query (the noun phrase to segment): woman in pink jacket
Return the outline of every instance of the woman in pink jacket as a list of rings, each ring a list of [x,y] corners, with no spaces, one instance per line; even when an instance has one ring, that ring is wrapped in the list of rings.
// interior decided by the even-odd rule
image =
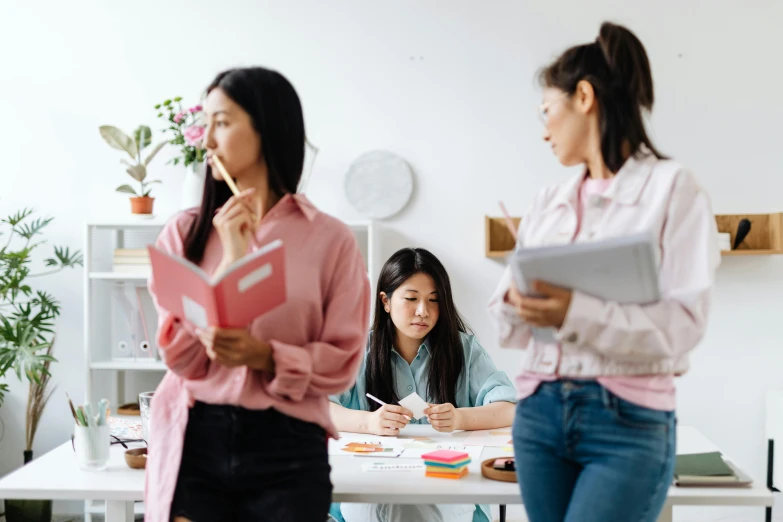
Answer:
[[[675,454],[675,376],[688,370],[688,353],[698,344],[705,331],[715,273],[719,260],[715,222],[708,196],[688,169],[658,152],[646,133],[641,111],[653,109],[653,86],[648,58],[640,41],[626,28],[605,22],[596,41],[570,48],[542,71],[544,140],[550,144],[559,161],[566,166],[584,165],[582,172],[566,182],[542,189],[520,223],[518,247],[593,241],[645,231],[654,233],[657,241],[661,301],[650,305],[623,305],[539,281],[532,290],[544,297],[523,296],[514,286],[508,268],[490,302],[490,313],[498,328],[501,346],[525,349],[523,372],[517,377],[518,405],[513,430],[518,480],[530,522],[654,522],[663,506],[672,477]],[[532,338],[532,326],[557,328],[556,343],[545,343]]]
[[[350,388],[361,363],[368,325],[370,291],[364,262],[352,232],[343,223],[319,211],[302,195],[295,193],[303,169],[305,134],[301,105],[294,88],[280,73],[261,68],[244,68],[220,73],[209,87],[204,107],[207,119],[205,142],[209,158],[219,157],[242,193],[235,197],[209,161],[202,206],[179,213],[163,228],[156,245],[188,259],[215,276],[250,252],[278,238],[285,246],[287,302],[240,329],[212,328],[202,331],[157,305],[160,320],[158,344],[169,369],[153,398],[145,497],[147,522],[250,520],[324,522],[332,499],[326,437],[336,434],[329,417],[328,396]],[[148,285],[155,297],[155,280]]]

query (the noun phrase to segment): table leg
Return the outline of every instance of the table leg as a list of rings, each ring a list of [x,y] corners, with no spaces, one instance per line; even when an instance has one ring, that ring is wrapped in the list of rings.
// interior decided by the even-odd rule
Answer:
[[[657,522],[673,522],[673,505],[666,504],[660,514]]]
[[[506,522],[506,505],[499,505],[499,522]]]
[[[106,501],[106,509],[105,522],[134,522],[134,501],[125,502],[127,501]]]

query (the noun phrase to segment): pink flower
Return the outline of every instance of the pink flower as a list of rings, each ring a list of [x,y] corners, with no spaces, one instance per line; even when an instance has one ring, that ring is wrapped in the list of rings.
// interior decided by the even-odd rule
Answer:
[[[180,112],[176,114],[173,119],[174,123],[175,123],[179,124],[185,116],[185,114],[184,112]]]
[[[190,108],[189,111],[191,113],[199,112],[203,110],[203,108],[201,105],[197,105]]]
[[[201,142],[203,139],[205,131],[204,127],[199,125],[192,125],[186,129],[184,133],[184,137],[187,144],[191,146],[200,146]]]

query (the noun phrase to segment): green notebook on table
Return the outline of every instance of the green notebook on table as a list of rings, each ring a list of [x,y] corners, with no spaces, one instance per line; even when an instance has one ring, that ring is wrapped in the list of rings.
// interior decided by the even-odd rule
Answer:
[[[676,485],[681,486],[737,486],[750,484],[752,480],[741,474],[725,460],[720,452],[703,453],[678,455],[677,454],[674,473]]]

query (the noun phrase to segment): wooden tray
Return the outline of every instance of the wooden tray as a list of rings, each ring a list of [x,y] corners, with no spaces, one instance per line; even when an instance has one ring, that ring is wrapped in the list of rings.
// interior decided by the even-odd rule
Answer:
[[[498,470],[493,467],[494,463],[497,458],[491,458],[493,459],[488,459],[482,462],[481,467],[481,472],[484,477],[493,480],[509,482],[517,482],[516,474],[514,471],[502,470]],[[509,457],[510,460],[513,460],[513,457]]]

